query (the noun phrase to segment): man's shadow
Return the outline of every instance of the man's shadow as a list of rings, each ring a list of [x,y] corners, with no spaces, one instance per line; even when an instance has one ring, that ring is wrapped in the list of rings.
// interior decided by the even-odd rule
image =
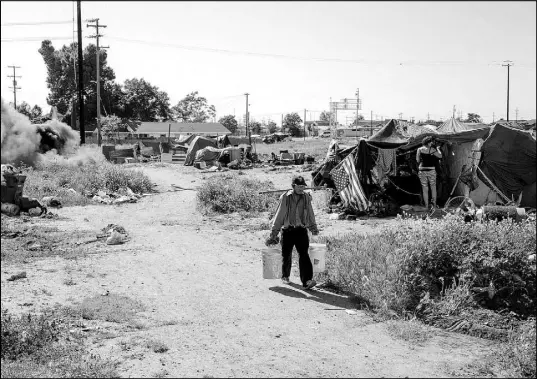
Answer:
[[[327,310],[332,309],[332,310],[339,309],[355,309],[364,301],[354,296],[349,296],[349,294],[337,294],[329,292],[324,288],[315,288],[311,290],[305,290],[300,284],[290,283],[289,285],[285,285],[270,287],[269,290],[270,290],[283,295],[296,298],[300,298],[315,301],[327,305]]]

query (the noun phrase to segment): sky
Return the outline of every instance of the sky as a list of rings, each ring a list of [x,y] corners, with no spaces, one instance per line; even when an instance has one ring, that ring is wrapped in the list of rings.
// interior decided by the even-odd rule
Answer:
[[[487,123],[507,116],[507,60],[512,62],[509,72],[510,119],[536,119],[536,2],[290,2],[119,2],[81,1],[83,46],[96,41],[85,37],[95,33],[85,20],[97,18],[102,26],[100,44],[107,47],[108,64],[114,70],[119,84],[131,78],[143,78],[169,94],[171,106],[194,90],[216,107],[217,118],[234,113],[239,120],[245,112],[247,92],[251,119],[281,121],[282,114],[296,112],[308,121],[318,119],[320,112],[329,109],[329,102],[355,97],[358,89],[362,104],[361,115],[376,120],[395,118],[422,120],[430,119],[445,120],[456,114],[478,113]],[[11,65],[20,66],[16,71],[18,78],[17,104],[24,101],[48,111],[45,63],[38,52],[42,40],[51,39],[56,50],[76,39],[76,1],[29,2],[1,1],[1,94],[5,101],[13,101]],[[338,121],[344,125],[356,115],[351,111],[338,111]]]

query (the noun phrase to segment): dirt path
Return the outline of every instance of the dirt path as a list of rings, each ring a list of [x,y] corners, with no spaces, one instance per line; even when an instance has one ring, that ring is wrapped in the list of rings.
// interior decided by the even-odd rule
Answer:
[[[78,260],[46,259],[24,264],[30,280],[6,283],[5,278],[22,267],[2,267],[2,302],[15,309],[26,302],[37,308],[55,303],[70,304],[107,290],[139,300],[148,307],[140,316],[144,326],[129,328],[102,322],[98,324],[110,334],[107,338],[95,340],[94,352],[122,360],[120,371],[123,377],[169,376],[174,377],[304,377],[450,377],[487,352],[489,343],[483,340],[436,330],[434,337],[421,345],[412,345],[389,336],[384,323],[375,323],[363,311],[351,316],[342,309],[353,307],[346,297],[323,291],[305,292],[298,285],[298,277],[293,278],[294,286],[285,286],[277,280],[262,280],[261,254],[263,231],[253,231],[247,226],[251,221],[236,217],[203,217],[195,208],[195,191],[167,192],[144,198],[138,203],[119,206],[93,206],[58,209],[62,220],[44,220],[64,230],[88,229],[93,233],[110,223],[122,225],[133,238],[127,244],[109,247],[105,253],[94,254]],[[171,183],[191,188],[197,187],[207,175],[182,166],[144,168],[162,190],[168,190]],[[351,230],[370,233],[380,221],[350,222],[328,220],[328,215],[317,210],[318,220],[324,234]],[[157,354],[135,344],[141,338],[159,341],[170,347],[166,353]],[[288,185],[292,172],[270,174],[279,189]],[[270,176],[259,169],[254,174],[262,179]],[[76,285],[65,286],[66,277],[72,278]]]

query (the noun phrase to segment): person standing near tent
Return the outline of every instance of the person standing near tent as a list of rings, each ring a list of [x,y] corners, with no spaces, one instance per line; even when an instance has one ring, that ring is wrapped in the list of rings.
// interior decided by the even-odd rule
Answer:
[[[430,184],[431,190],[431,206],[436,208],[436,200],[437,196],[436,187],[436,164],[438,159],[442,158],[442,154],[435,144],[433,138],[428,136],[423,139],[421,148],[420,146],[417,151],[416,159],[418,163],[418,176],[422,186],[424,202],[426,208],[429,208],[429,191],[428,187]]]
[[[292,181],[292,189],[281,195],[279,199],[279,204],[274,217],[271,221],[271,232],[270,236],[266,241],[266,246],[277,244],[279,241],[278,235],[281,228],[282,232],[281,244],[282,248],[282,282],[286,284],[290,283],[289,277],[291,272],[293,247],[296,247],[299,257],[299,264],[300,278],[305,289],[310,289],[317,284],[313,279],[313,267],[308,253],[309,245],[309,237],[307,231],[308,228],[314,236],[319,234],[312,206],[312,197],[310,193],[305,193],[306,182],[302,176],[295,176]]]

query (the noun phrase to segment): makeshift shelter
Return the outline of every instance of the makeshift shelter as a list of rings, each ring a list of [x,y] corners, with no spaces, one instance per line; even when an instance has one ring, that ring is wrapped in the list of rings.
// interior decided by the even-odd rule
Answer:
[[[401,121],[396,121],[396,129],[398,133],[405,137],[409,138],[418,136],[422,134],[429,133],[433,133],[437,134],[437,133],[434,127],[432,129],[427,127],[416,124],[409,123]]]
[[[206,147],[201,149],[196,152],[195,155],[194,163],[199,162],[204,162],[208,165],[206,166],[214,165],[217,160],[219,159],[222,153],[225,149],[219,149],[215,147],[209,146]]]
[[[184,165],[188,166],[193,165],[196,155],[197,151],[204,148],[208,146],[215,147],[217,146],[214,140],[204,137],[200,136],[196,136],[192,141],[189,146],[187,151]]]
[[[447,120],[441,125],[438,127],[436,131],[440,134],[453,133],[457,133],[469,130],[476,129],[465,124],[460,122],[454,118],[452,117],[451,119]]]
[[[490,180],[507,198],[517,200],[522,192],[521,206],[536,207],[536,144],[530,133],[496,123],[492,128],[488,137],[481,148],[482,157],[479,166],[480,170],[477,175],[484,181]]]
[[[397,129],[397,125],[398,121],[392,118],[388,123],[375,133],[367,140],[368,144],[378,148],[387,149],[394,149],[406,144],[408,141],[408,137],[403,136]]]

